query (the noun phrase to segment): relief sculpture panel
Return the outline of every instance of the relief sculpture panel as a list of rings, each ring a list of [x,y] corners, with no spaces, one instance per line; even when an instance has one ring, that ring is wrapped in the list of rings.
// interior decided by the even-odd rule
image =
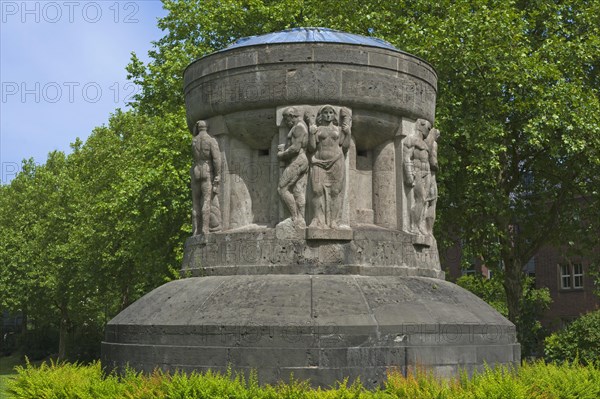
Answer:
[[[418,119],[415,124],[415,134],[407,136],[403,142],[403,175],[406,194],[409,199],[408,206],[408,229],[410,233],[422,236],[433,236],[433,228],[437,198],[436,172],[438,167],[437,154],[437,140],[440,134],[438,129],[433,128],[430,122],[424,119]]]
[[[311,210],[312,218],[309,227],[318,229],[327,228],[340,229],[349,227],[342,223],[342,214],[347,171],[345,158],[351,143],[351,134],[352,118],[350,109],[341,107],[339,113],[332,105],[324,105],[319,109],[314,121],[308,113],[305,117],[309,129],[308,150],[310,154]]]
[[[278,187],[278,192],[283,202],[289,211],[291,218],[283,221],[280,223],[292,223],[295,228],[306,228],[305,217],[306,189],[307,184],[309,164],[306,154],[306,149],[309,135],[307,126],[303,120],[302,115],[296,107],[288,107],[283,112],[283,116],[284,122],[290,130],[287,135],[285,144],[278,144],[277,159],[285,164],[285,168],[280,177]]]

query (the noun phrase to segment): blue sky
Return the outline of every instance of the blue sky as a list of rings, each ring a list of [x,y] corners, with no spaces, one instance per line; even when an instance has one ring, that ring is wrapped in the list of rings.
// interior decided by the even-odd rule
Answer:
[[[33,157],[37,163],[44,163],[49,152],[55,150],[70,151],[69,146],[77,137],[85,140],[94,128],[107,123],[110,113],[119,108],[124,109],[127,98],[139,90],[126,80],[125,68],[133,50],[142,60],[147,60],[147,53],[151,48],[151,42],[164,36],[157,26],[157,18],[166,15],[159,0],[119,1],[115,0],[101,1],[14,1],[0,0],[0,80],[1,84],[0,107],[0,160],[2,167],[2,183],[8,183],[19,170],[22,159]]]

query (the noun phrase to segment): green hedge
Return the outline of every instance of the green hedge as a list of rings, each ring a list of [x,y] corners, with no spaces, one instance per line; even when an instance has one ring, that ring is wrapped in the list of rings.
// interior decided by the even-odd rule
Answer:
[[[584,364],[600,362],[600,310],[598,310],[584,315],[575,320],[565,328],[547,337],[545,341],[545,356],[548,360],[561,362],[565,361],[574,362],[578,361]]]
[[[508,399],[531,398],[549,399],[562,398],[596,399],[600,397],[600,368],[598,364],[585,366],[573,363],[555,364],[545,364],[541,362],[526,364],[516,370],[505,368],[488,369],[469,378],[465,375],[455,379],[438,379],[425,372],[419,372],[406,378],[396,372],[391,372],[384,387],[375,391],[366,390],[358,383],[349,386],[343,382],[330,390],[311,389],[306,382],[293,381],[275,386],[259,386],[254,375],[248,381],[239,375],[210,373],[202,374],[180,374],[170,375],[157,372],[150,375],[129,372],[122,378],[112,375],[104,377],[99,361],[87,366],[67,363],[61,364],[44,364],[38,368],[30,365],[17,368],[17,374],[8,384],[8,398],[70,399],[137,398],[151,399],[158,398],[247,398],[313,398],[317,399],[334,398],[415,398],[456,398],[483,399],[504,398]]]

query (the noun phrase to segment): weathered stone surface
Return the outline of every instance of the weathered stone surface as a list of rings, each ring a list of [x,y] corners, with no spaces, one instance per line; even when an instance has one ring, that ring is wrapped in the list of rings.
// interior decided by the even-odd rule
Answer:
[[[394,49],[390,44],[367,38],[353,39],[352,44],[337,42],[346,33],[317,28],[307,28],[292,32],[306,38],[322,35],[329,37],[336,36],[336,42],[324,43],[316,41],[301,43],[268,39],[267,45],[248,45],[255,40],[241,40],[247,44],[234,46],[195,61],[185,70],[184,85],[188,122],[190,126],[201,118],[218,127],[213,133],[222,149],[223,179],[219,195],[224,231],[251,229],[257,227],[273,228],[289,216],[297,227],[330,228],[348,227],[354,229],[361,225],[370,225],[427,236],[425,227],[417,230],[408,218],[426,208],[423,203],[430,200],[423,195],[414,200],[414,193],[422,194],[424,189],[403,191],[403,146],[398,142],[413,142],[417,119],[433,123],[438,78],[433,68],[418,58]],[[305,182],[306,156],[309,163],[308,185]],[[415,239],[419,245],[430,245],[431,240]],[[430,227],[433,208],[422,219],[429,217]],[[307,128],[308,140],[304,139]]]
[[[408,196],[412,199],[410,202],[409,219],[410,233],[419,234],[424,236],[428,235],[425,225],[425,217],[427,206],[427,198],[430,188],[431,181],[430,162],[430,150],[429,145],[425,142],[431,129],[431,122],[419,118],[416,122],[416,129],[417,133],[408,137],[404,140],[403,156],[404,162],[404,181],[408,191]]]
[[[339,228],[335,229],[319,228],[308,227],[306,231],[306,240],[321,240],[344,241],[351,241],[353,238],[353,231],[349,228]]]
[[[427,245],[414,245],[419,237],[404,232],[366,226],[350,229],[296,229],[290,224],[286,223],[274,229],[260,228],[239,231],[214,233],[206,236],[192,236],[186,241],[182,269],[182,274],[196,276],[246,274],[350,274],[445,277],[439,265],[439,257],[435,240],[431,237],[427,237]]]
[[[267,45],[237,48],[213,54],[198,60],[189,65],[184,74],[184,90],[190,127],[198,120],[250,109],[274,108],[281,104],[344,104],[357,112],[371,110],[381,111],[396,115],[404,115],[413,119],[422,118],[434,121],[437,76],[433,68],[423,60],[403,52],[380,48],[342,43],[278,43]]]
[[[279,379],[287,380],[291,371],[298,378],[310,378],[314,385],[330,385],[337,379],[359,376],[371,386],[384,380],[386,370],[395,367],[403,371],[416,367],[428,367],[442,375],[453,374],[460,368],[470,371],[476,369],[485,361],[505,364],[519,362],[514,326],[479,298],[457,286],[441,280],[421,277],[380,277],[333,275],[262,275],[258,276],[219,276],[179,280],[163,285],[133,304],[108,324],[102,354],[108,366],[122,366],[128,363],[139,370],[152,371],[156,365],[166,370],[223,370],[230,365],[239,370],[257,369],[262,382],[275,382]]]

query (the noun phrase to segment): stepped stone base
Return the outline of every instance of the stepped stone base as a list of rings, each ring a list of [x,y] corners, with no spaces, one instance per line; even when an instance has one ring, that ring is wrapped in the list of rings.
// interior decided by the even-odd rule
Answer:
[[[192,371],[225,370],[229,367],[246,373],[255,368],[261,383],[274,383],[280,380],[288,381],[291,372],[295,378],[309,379],[313,385],[327,387],[346,377],[358,378],[368,386],[376,386],[384,380],[388,370],[396,369],[404,373],[412,368],[425,367],[442,376],[456,375],[461,368],[471,372],[485,364],[511,364],[520,361],[520,347],[516,340],[515,327],[486,303],[464,289],[443,280],[423,277],[335,275],[238,275],[189,278],[171,282],[154,290],[123,311],[108,324],[102,348],[103,364],[109,368],[122,368],[128,364],[138,370],[150,372],[154,369]]]
[[[187,276],[195,277],[223,275],[298,274],[325,275],[352,274],[367,276],[422,276],[444,279],[444,273],[440,267],[437,245],[433,237],[423,237],[374,226],[361,226],[351,229],[329,230],[310,229],[296,230],[283,234],[282,229],[265,228],[245,231],[229,231],[189,237],[185,244],[182,272]]]

